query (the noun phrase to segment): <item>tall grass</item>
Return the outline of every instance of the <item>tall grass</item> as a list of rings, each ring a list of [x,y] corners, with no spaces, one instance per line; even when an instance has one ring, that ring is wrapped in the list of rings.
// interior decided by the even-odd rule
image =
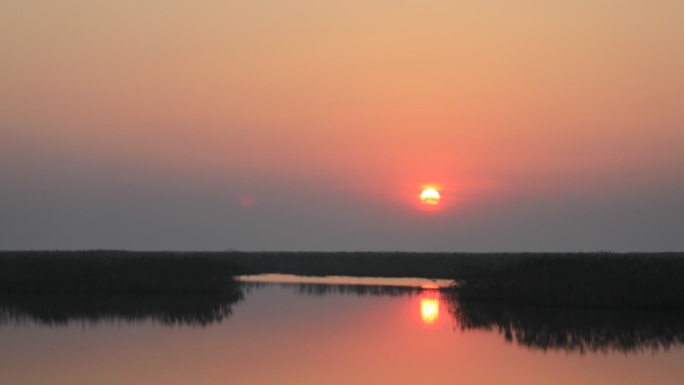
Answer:
[[[503,253],[431,253],[402,252],[241,252],[225,253],[225,256],[236,264],[244,274],[254,274],[277,273],[316,276],[330,276],[337,275],[363,277],[408,277],[438,279],[453,279],[453,271],[465,263],[474,264],[502,264],[521,257],[517,254]]]
[[[236,272],[234,264],[226,259],[215,256],[189,256],[172,253],[85,252],[24,252],[12,253],[6,252],[0,254],[0,292],[11,293],[53,293],[58,294],[85,293],[220,293],[233,290],[235,285],[234,276]]]
[[[494,300],[523,304],[550,306],[615,307],[647,307],[684,308],[684,259],[678,256],[608,255],[552,256],[540,256],[528,258],[502,265],[474,265],[464,266],[454,272],[454,277],[460,289],[460,295],[463,299]]]
[[[0,292],[47,292],[66,293],[89,292],[170,293],[215,293],[230,289],[235,274],[282,273],[304,275],[338,275],[380,277],[410,277],[454,279],[464,299],[482,299],[550,306],[684,307],[684,253],[630,253],[622,254],[600,253],[438,253],[370,252],[333,253],[325,252],[190,252],[186,253],[170,252],[85,251],[81,252],[0,252]]]

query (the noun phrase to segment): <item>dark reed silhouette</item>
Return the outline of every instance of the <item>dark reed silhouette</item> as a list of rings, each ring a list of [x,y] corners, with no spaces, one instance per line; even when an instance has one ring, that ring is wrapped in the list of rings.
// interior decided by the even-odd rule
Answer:
[[[651,310],[532,307],[489,302],[480,302],[459,299],[458,295],[448,294],[443,297],[460,330],[495,330],[508,341],[525,348],[546,351],[561,351],[584,354],[588,352],[610,353],[608,352],[636,353],[684,346],[684,313],[680,310]]]
[[[116,251],[110,252],[97,251],[93,252],[7,252],[0,254],[0,293],[43,293],[66,294],[93,293],[218,293],[234,290],[236,269],[233,263],[224,258],[210,255],[191,256],[175,253],[141,253]]]
[[[97,324],[107,322],[125,322],[129,323],[151,321],[170,326],[179,325],[205,326],[214,323],[218,323],[228,318],[232,313],[231,306],[243,299],[243,293],[236,284],[231,291],[225,291],[220,294],[123,294],[24,294],[0,295],[0,326],[8,324],[32,321],[39,324],[55,326],[66,325],[73,322],[78,323]]]
[[[462,299],[493,300],[532,305],[553,306],[610,307],[684,308],[684,259],[679,256],[662,255],[650,256],[637,254],[629,255],[586,255],[572,256],[558,255],[529,257],[511,263],[495,265],[491,264],[465,265],[454,271],[454,276]]]
[[[630,259],[635,258],[647,258],[684,259],[684,253],[428,253],[406,252],[239,252],[235,251],[213,252],[138,252],[111,250],[95,250],[93,251],[8,251],[0,252],[0,260],[7,257],[50,257],[54,256],[67,257],[99,257],[112,258],[124,256],[133,257],[164,257],[168,258],[189,257],[194,260],[207,259],[221,264],[225,263],[239,269],[238,274],[259,274],[276,273],[317,276],[338,275],[365,277],[409,277],[443,279],[452,279],[465,266],[476,267],[503,266],[526,260],[542,257],[557,258],[593,258],[605,256]]]
[[[380,277],[406,277],[440,279],[452,279],[454,270],[465,264],[500,264],[525,256],[516,254],[496,253],[489,254],[479,253],[426,253],[404,252],[233,252],[224,254],[227,258],[235,263],[244,274],[260,274],[275,273],[314,276],[331,276]]]
[[[554,306],[684,307],[684,270],[684,253],[421,253],[387,252],[144,252],[109,251],[33,252],[0,252],[0,292],[206,292],[222,291],[235,274],[253,274],[276,273],[323,276],[332,275],[379,277],[413,277],[454,279],[464,298],[496,300]]]

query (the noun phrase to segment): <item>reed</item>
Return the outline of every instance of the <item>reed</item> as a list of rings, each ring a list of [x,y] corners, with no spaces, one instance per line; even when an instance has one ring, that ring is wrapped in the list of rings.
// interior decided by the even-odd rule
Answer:
[[[453,279],[463,299],[479,299],[548,306],[630,307],[661,307],[684,308],[684,253],[426,253],[392,252],[140,252],[115,251],[26,251],[22,252],[0,252],[0,292],[40,292],[63,293],[93,292],[116,293],[216,293],[231,289],[236,274],[253,274],[276,273],[323,276],[332,275],[379,277],[409,277]]]
[[[115,251],[95,251],[91,252],[0,252],[0,292],[9,293],[52,293],[56,294],[83,293],[220,293],[234,289],[236,269],[234,264],[226,259],[215,256],[191,256],[174,253],[142,253]]]
[[[455,271],[454,277],[462,299],[491,300],[530,305],[595,307],[639,307],[684,308],[684,258],[678,255],[663,255],[649,256],[638,254],[606,254],[604,255],[558,256],[552,255],[527,258],[504,265],[466,265]]]

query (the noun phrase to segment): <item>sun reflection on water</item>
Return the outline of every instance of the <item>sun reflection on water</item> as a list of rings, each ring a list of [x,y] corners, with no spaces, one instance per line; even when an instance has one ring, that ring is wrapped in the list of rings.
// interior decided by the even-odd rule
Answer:
[[[420,304],[420,308],[421,316],[422,320],[425,324],[430,325],[434,324],[437,320],[439,316],[439,301],[434,291],[430,290],[425,292],[421,295]]]

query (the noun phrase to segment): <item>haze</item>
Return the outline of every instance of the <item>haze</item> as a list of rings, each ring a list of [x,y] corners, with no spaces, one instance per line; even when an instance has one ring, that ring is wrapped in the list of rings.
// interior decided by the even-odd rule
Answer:
[[[582,0],[574,2],[446,1],[174,1],[96,2],[81,0],[42,2],[5,0],[0,17],[0,249],[283,250],[544,251],[663,251],[684,249],[684,11],[681,0]],[[419,195],[425,184],[441,188],[439,210],[422,210]]]

